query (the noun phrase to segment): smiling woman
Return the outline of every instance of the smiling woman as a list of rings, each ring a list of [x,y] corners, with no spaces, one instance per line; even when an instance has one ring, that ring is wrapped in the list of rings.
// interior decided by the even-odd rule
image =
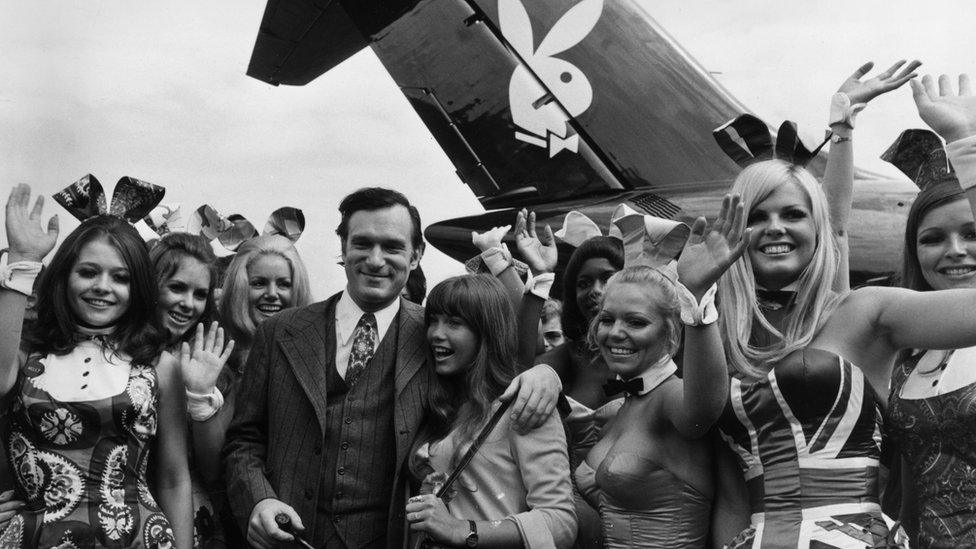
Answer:
[[[21,325],[32,273],[55,244],[59,224],[53,219],[46,231],[40,227],[41,198],[29,209],[30,188],[19,184],[12,190],[5,213],[12,273],[5,270],[0,282],[0,396],[9,408],[0,411],[8,419],[3,438],[19,492],[28,500],[0,531],[0,546],[13,548],[68,546],[107,547],[189,547],[192,540],[185,407],[176,358],[162,350],[166,339],[154,322],[153,302],[156,295],[151,264],[143,242],[135,229],[120,218],[100,214],[86,219],[65,240],[54,255],[38,289],[37,321],[21,341]],[[147,475],[147,464],[154,460],[155,483]],[[92,489],[111,498],[92,498],[85,494]],[[32,473],[39,467],[55,474],[39,475]],[[106,512],[120,520],[105,520]],[[18,277],[24,284],[11,283]]]
[[[158,312],[161,324],[170,334],[169,344],[172,349],[179,341],[191,339],[197,322],[207,322],[215,309],[214,292],[217,281],[217,260],[210,245],[202,236],[185,233],[169,233],[157,241],[150,251],[150,257],[155,271],[159,295]]]
[[[280,235],[266,235],[249,240],[241,245],[224,275],[223,291],[219,306],[220,318],[229,334],[237,343],[231,365],[236,369],[243,367],[257,326],[267,318],[285,308],[306,306],[311,303],[308,274],[305,265],[291,241]]]

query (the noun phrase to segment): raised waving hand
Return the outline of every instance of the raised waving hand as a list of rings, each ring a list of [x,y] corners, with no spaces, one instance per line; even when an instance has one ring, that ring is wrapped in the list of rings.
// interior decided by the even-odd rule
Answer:
[[[876,97],[900,87],[917,75],[914,71],[921,65],[920,61],[914,60],[906,64],[906,60],[900,60],[892,65],[889,69],[867,80],[861,80],[874,66],[873,62],[866,63],[860,67],[849,77],[844,81],[838,90],[838,92],[847,94],[852,105],[860,103],[867,103]]]
[[[31,209],[30,204],[31,186],[24,184],[17,184],[11,191],[6,207],[5,216],[6,232],[10,256],[9,262],[22,261],[41,261],[54,247],[57,241],[59,229],[58,219],[56,215],[51,217],[46,228],[41,226],[40,220],[44,202],[43,196],[39,195]]]
[[[925,75],[921,81],[913,80],[911,84],[914,98],[919,114],[923,121],[948,142],[952,142],[976,134],[976,98],[973,94],[971,80],[967,73],[958,76],[958,93],[953,87],[952,79],[947,75],[941,75],[938,80],[938,88],[932,75]]]
[[[679,258],[677,267],[679,281],[684,285],[699,299],[745,251],[751,235],[751,228],[746,228],[744,210],[739,195],[726,195],[723,200],[722,207],[718,217],[710,227],[703,216],[695,220],[689,237]]]
[[[518,212],[515,228],[515,237],[517,246],[523,258],[530,268],[533,274],[545,273],[554,271],[558,261],[558,252],[554,236],[550,226],[546,225],[545,229],[540,235],[537,231],[535,213],[523,209]]]
[[[215,386],[218,377],[224,365],[232,353],[234,346],[234,340],[228,340],[225,345],[224,330],[218,326],[218,322],[212,322],[209,329],[205,331],[203,323],[198,323],[192,345],[186,342],[182,343],[181,354],[181,371],[186,389],[194,393],[205,394],[210,394]]]

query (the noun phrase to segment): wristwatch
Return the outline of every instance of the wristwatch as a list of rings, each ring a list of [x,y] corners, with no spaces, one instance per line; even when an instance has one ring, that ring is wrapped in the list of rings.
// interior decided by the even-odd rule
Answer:
[[[469,519],[469,526],[470,530],[465,540],[465,547],[473,548],[478,546],[479,538],[477,531],[477,527],[475,521]]]

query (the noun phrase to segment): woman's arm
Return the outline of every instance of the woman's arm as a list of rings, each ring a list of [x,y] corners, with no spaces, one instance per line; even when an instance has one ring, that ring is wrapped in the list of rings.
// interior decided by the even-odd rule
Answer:
[[[19,352],[23,319],[31,284],[39,269],[40,262],[53,248],[58,238],[58,220],[56,215],[50,219],[45,230],[39,223],[44,201],[43,196],[38,196],[33,207],[30,208],[30,186],[18,183],[11,191],[5,210],[6,235],[9,248],[7,259],[8,266],[22,262],[22,269],[4,277],[5,281],[0,286],[0,399],[14,387],[19,366]],[[7,286],[13,286],[19,289],[12,289]]]
[[[855,114],[875,97],[901,86],[915,75],[913,71],[921,64],[914,60],[899,71],[905,60],[896,63],[886,71],[864,82],[860,80],[874,65],[869,62],[862,66],[842,84],[832,99],[829,126],[833,137],[824,174],[823,187],[828,201],[831,226],[840,251],[840,262],[832,288],[839,293],[843,293],[850,289],[849,265],[848,222],[852,205],[854,176],[853,163],[853,145],[852,138]]]
[[[502,240],[511,228],[510,224],[505,226],[495,227],[483,233],[472,232],[472,242],[482,254],[481,258],[496,277],[500,280],[507,290],[513,307],[517,309],[521,300],[523,291],[523,284],[512,262],[511,258],[503,244]],[[509,260],[504,262],[503,254]],[[500,253],[504,248],[505,254]]]
[[[976,346],[976,289],[957,289],[932,292],[918,292],[902,288],[884,287],[866,287],[851,292],[838,314],[849,315],[848,322],[850,336],[863,341],[863,337],[884,338],[892,353],[904,349],[953,349]],[[866,336],[856,326],[861,323],[868,323],[870,333]],[[886,367],[891,363],[885,362]]]
[[[712,437],[712,444],[714,456],[713,466],[714,470],[715,493],[712,510],[711,523],[711,533],[712,547],[717,549],[723,547],[750,525],[750,513],[747,489],[740,469],[732,452],[716,431]]]
[[[184,341],[182,345],[180,359],[181,371],[186,390],[190,396],[213,395],[217,391],[216,382],[227,361],[234,351],[234,340],[229,340],[225,346],[224,331],[214,321],[206,332],[202,324],[198,324],[192,346]],[[193,401],[189,405],[195,464],[207,486],[213,485],[221,480],[221,452],[229,424],[233,416],[233,403],[230,395],[223,395],[224,401],[215,414],[204,407],[203,412],[214,414],[209,417],[195,417],[200,411],[194,409]]]
[[[510,447],[526,492],[526,502],[530,510],[508,517],[507,521],[516,523],[523,545],[528,548],[541,547],[570,547],[576,536],[577,524],[573,499],[565,432],[558,417],[553,416],[540,428],[523,435],[509,430]]]
[[[496,548],[527,547],[570,547],[576,537],[576,521],[564,431],[558,417],[551,417],[540,427],[522,436],[505,425],[505,420],[496,428],[507,433],[508,448],[518,470],[498,470],[497,483],[487,486],[478,486],[479,490],[488,494],[510,490],[516,476],[520,477],[526,491],[525,502],[529,510],[493,520],[476,521],[479,547]],[[467,517],[452,517],[441,499],[430,494],[410,498],[406,510],[412,532],[426,532],[437,542],[463,547],[470,528]],[[503,456],[496,456],[495,463],[503,462]],[[495,451],[493,446],[492,451],[504,452],[504,446]]]
[[[184,385],[180,375],[178,359],[165,352],[157,363],[156,370],[159,383],[158,412],[158,425],[156,439],[157,462],[156,483],[160,506],[171,524],[175,537],[177,548],[191,548],[193,540],[191,486],[187,460],[186,403],[184,395]]]
[[[540,238],[536,230],[535,214],[522,209],[517,216],[515,232],[516,244],[523,258],[527,263],[534,278],[535,287],[523,293],[518,310],[519,339],[517,360],[520,367],[526,367],[532,364],[536,355],[536,345],[538,341],[539,324],[541,313],[553,281],[553,273],[558,260],[558,252],[551,228],[547,225]]]
[[[958,94],[953,88],[952,83],[946,74],[940,77],[938,90],[932,77],[927,75],[919,82],[913,79],[912,84],[913,95],[920,117],[946,141],[949,159],[970,204],[976,219],[976,97],[972,93],[972,85],[968,75],[963,74],[959,76]]]
[[[739,197],[726,195],[716,222],[709,228],[703,217],[696,220],[678,263],[678,294],[685,297],[682,304],[681,320],[685,325],[684,367],[682,388],[669,389],[665,394],[664,411],[666,417],[682,435],[688,438],[698,438],[706,434],[722,412],[728,395],[728,374],[724,351],[717,323],[717,312],[711,300],[714,296],[712,288],[727,268],[743,254],[752,232],[745,228],[745,215]]]

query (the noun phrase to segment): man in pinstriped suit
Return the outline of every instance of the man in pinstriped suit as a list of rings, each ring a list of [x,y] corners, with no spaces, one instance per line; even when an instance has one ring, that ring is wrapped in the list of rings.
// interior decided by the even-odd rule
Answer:
[[[401,193],[387,189],[369,188],[353,192],[340,203],[341,222],[336,232],[342,241],[342,257],[347,279],[345,291],[312,306],[285,311],[260,326],[246,366],[236,410],[224,450],[228,495],[235,515],[252,546],[271,547],[292,539],[275,524],[275,516],[284,513],[315,547],[400,547],[405,538],[406,458],[421,421],[433,373],[426,363],[427,349],[422,308],[399,298],[411,270],[417,267],[424,249],[419,214]],[[530,424],[551,412],[560,386],[548,366],[523,374],[516,410],[528,402],[522,417]]]

